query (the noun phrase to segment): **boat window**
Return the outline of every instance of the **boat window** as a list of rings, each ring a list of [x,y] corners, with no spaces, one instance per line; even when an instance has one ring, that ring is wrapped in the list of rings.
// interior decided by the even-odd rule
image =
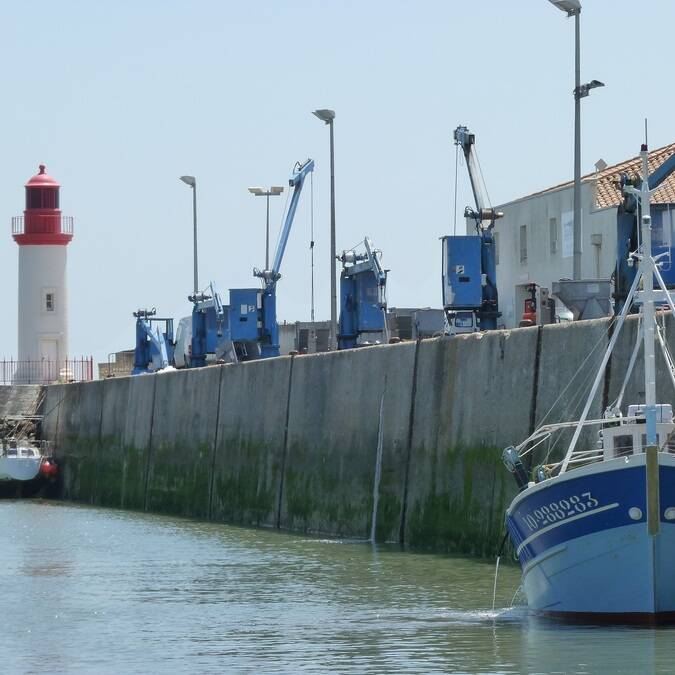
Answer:
[[[631,455],[633,451],[633,439],[632,435],[616,435],[613,440],[614,457],[619,457]]]
[[[675,429],[673,429],[668,435],[665,442],[663,449],[665,451],[672,454],[675,454]]]

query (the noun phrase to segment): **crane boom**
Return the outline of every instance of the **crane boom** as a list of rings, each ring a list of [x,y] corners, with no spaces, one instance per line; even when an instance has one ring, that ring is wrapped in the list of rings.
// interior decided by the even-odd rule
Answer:
[[[475,134],[471,133],[467,127],[459,125],[455,130],[453,134],[455,145],[461,146],[466,162],[475,203],[476,209],[466,206],[464,216],[473,219],[476,225],[477,230],[494,227],[494,223],[496,219],[503,217],[503,213],[495,210],[489,205],[489,199],[480,174],[480,169],[475,150]]]
[[[276,285],[276,281],[281,277],[280,270],[291,229],[293,223],[304,181],[307,175],[314,170],[314,160],[308,159],[303,163],[296,163],[293,174],[289,180],[289,185],[293,190],[285,220],[276,250],[272,266],[270,270],[262,270],[254,269],[254,275],[263,279],[267,290],[271,290]]]
[[[276,314],[276,284],[281,276],[280,269],[302,189],[306,176],[314,170],[314,160],[308,158],[305,162],[296,164],[288,184],[293,190],[271,269],[267,270],[253,269],[254,276],[261,278],[264,285],[260,301],[261,321],[257,342],[260,350],[260,355],[265,358],[279,355],[279,331]]]

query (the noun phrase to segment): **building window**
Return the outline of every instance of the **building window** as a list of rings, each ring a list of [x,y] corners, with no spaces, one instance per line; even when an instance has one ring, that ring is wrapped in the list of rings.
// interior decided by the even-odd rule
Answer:
[[[55,312],[55,293],[52,291],[46,291],[44,295],[44,311],[49,312]]]
[[[527,225],[520,225],[520,263],[523,264],[527,263]]]
[[[557,218],[550,218],[549,221],[550,248],[551,255],[557,253],[558,249],[558,233]]]

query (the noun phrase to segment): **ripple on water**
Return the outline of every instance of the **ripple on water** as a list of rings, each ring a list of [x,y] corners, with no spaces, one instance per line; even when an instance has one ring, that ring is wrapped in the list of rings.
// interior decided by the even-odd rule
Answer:
[[[374,546],[358,541],[311,538],[147,515],[36,502],[1,502],[0,527],[0,574],[5,612],[0,638],[1,672],[142,673],[300,672],[411,673],[426,672],[508,673],[531,672],[607,672],[634,672],[638,661],[643,671],[663,672],[675,661],[674,632],[588,629],[540,621],[510,602],[521,579],[517,568],[502,565],[497,590],[498,609],[491,612],[494,565],[461,558],[400,552],[396,547]]]

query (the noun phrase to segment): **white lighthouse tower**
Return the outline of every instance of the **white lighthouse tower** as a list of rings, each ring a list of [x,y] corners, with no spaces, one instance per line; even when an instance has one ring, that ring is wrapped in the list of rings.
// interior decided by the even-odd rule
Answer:
[[[59,206],[59,184],[45,173],[45,166],[40,164],[38,173],[25,184],[26,199],[24,215],[12,219],[12,236],[19,246],[18,301],[18,355],[19,361],[14,380],[21,383],[42,383],[54,381],[67,375],[68,331],[66,267],[67,259],[67,247],[73,236],[73,217],[62,216]]]

